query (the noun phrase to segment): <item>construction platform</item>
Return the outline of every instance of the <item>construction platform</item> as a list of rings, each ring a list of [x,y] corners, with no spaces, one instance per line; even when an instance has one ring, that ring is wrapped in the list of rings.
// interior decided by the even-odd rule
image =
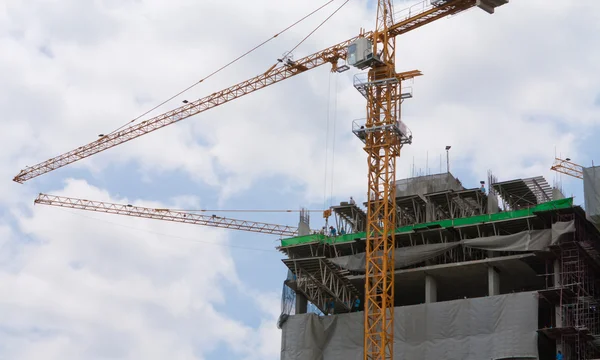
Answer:
[[[491,175],[488,180],[489,188],[464,188],[461,182],[448,173],[401,180],[397,182],[397,227],[395,233],[395,355],[401,358],[446,359],[553,359],[559,349],[567,359],[600,359],[600,233],[595,218],[600,208],[600,196],[589,201],[587,212],[550,186],[542,176],[499,182]],[[314,233],[281,240],[279,250],[287,256],[284,262],[290,274],[285,284],[295,295],[295,306],[280,324],[283,330],[282,358],[291,360],[312,358],[337,359],[348,358],[362,352],[362,305],[358,314],[351,313],[353,298],[364,299],[365,268],[366,212],[360,206],[348,202],[332,207],[334,226],[344,231],[337,236]],[[600,195],[600,176],[590,176],[586,184],[586,200],[590,191]],[[335,303],[334,316],[325,316],[331,301]]]

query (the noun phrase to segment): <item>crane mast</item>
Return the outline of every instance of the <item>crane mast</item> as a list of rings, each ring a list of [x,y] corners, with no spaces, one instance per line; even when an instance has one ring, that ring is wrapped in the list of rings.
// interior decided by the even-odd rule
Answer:
[[[400,81],[395,70],[395,36],[389,36],[388,27],[394,25],[392,0],[378,0],[376,29],[373,34],[373,57],[376,59],[368,72],[368,82],[365,87],[367,100],[367,111],[365,141],[364,149],[367,153],[368,171],[368,199],[366,241],[366,250],[364,358],[368,360],[375,359],[391,359],[393,355],[394,266],[394,233],[396,222],[395,199],[395,177],[396,159],[400,154],[402,143],[402,135],[397,131],[400,107]]]
[[[476,5],[491,13],[495,7],[504,4],[507,0],[433,0],[423,2],[423,9],[413,16],[409,15],[398,23],[394,22],[394,13],[392,0],[378,0],[376,26],[370,39],[358,39],[350,47],[348,53],[348,63],[362,69],[369,68],[367,82],[355,85],[367,100],[367,116],[364,126],[355,132],[365,144],[364,149],[367,153],[368,171],[366,246],[365,300],[364,323],[364,360],[393,359],[394,353],[394,324],[395,266],[396,190],[395,184],[396,162],[403,145],[412,142],[412,137],[400,119],[401,89],[402,81],[422,74],[417,70],[396,74],[395,64],[396,52],[396,37],[409,29],[419,27],[442,17],[460,12]]]

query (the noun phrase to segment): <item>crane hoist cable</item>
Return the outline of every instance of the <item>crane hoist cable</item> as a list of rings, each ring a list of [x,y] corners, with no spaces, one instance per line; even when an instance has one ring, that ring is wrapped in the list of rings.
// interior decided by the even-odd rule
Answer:
[[[326,208],[333,206],[334,171],[335,165],[335,140],[336,134],[337,94],[338,84],[337,77],[334,78],[332,88],[331,81],[332,76],[330,74],[328,84],[327,108],[326,125],[325,158],[323,201],[323,207]],[[329,178],[329,203],[327,203],[327,181]],[[329,165],[329,154],[330,150],[329,141],[331,137],[331,165]],[[333,110],[330,108],[333,102]],[[330,137],[330,126],[332,130]],[[332,97],[332,90],[333,92],[333,100]]]
[[[287,31],[336,0],[330,0],[295,22],[284,29],[280,31],[270,38],[257,45],[243,54],[196,82],[172,96],[150,109],[116,129],[109,133],[112,134],[119,131],[125,127],[167,103],[177,97],[190,90],[196,86],[243,58]],[[302,43],[308,36],[298,44],[294,49]],[[310,36],[316,29],[309,34]],[[327,20],[332,16],[330,15],[326,20]],[[339,7],[334,13],[338,11]],[[321,23],[320,27],[324,23]]]
[[[330,102],[331,92],[331,75],[330,73],[328,79],[327,96],[326,119],[325,125],[326,129],[325,134],[325,141],[324,172],[323,195],[323,207],[327,209],[327,181],[328,177],[329,143],[330,114],[330,106],[331,100]]]
[[[330,206],[333,206],[333,198],[334,180],[335,158],[336,129],[337,115],[337,105],[338,85],[337,76],[334,80],[334,86],[333,109],[333,119],[332,154],[331,170],[330,189]]]
[[[344,6],[350,1],[348,0],[347,0],[339,6],[335,11],[326,18],[314,29],[304,38],[296,45],[290,50],[285,53],[290,54],[297,48],[313,34],[330,19]]]

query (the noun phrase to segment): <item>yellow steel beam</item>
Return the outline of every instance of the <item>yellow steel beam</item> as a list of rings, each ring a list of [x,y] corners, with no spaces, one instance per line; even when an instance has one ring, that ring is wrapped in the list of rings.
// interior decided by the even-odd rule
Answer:
[[[230,229],[253,232],[279,235],[282,236],[297,236],[299,230],[295,227],[235,219],[216,216],[209,216],[192,213],[159,208],[151,208],[129,205],[131,204],[119,204],[67,197],[44,194],[40,193],[33,203],[39,204],[83,210],[136,217],[159,220]]]

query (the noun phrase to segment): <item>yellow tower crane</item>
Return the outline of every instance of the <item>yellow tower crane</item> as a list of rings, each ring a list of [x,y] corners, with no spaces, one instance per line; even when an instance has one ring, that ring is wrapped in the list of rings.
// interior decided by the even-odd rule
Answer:
[[[496,7],[506,4],[509,0],[424,0],[401,12],[401,18],[394,18],[393,0],[378,0],[375,29],[300,59],[280,61],[261,74],[245,81],[136,124],[132,123],[118,130],[102,136],[95,141],[22,170],[14,177],[14,181],[21,183],[167,126],[294,76],[328,63],[332,65],[332,71],[343,72],[349,65],[362,69],[369,69],[366,81],[354,84],[367,100],[367,113],[366,122],[357,127],[355,132],[364,143],[368,161],[368,208],[365,297],[364,359],[393,359],[394,258],[395,198],[395,176],[396,160],[403,145],[413,141],[406,128],[400,120],[401,82],[422,74],[418,71],[397,73],[395,67],[396,51],[395,38],[429,23],[459,13],[476,6],[491,14]],[[338,64],[345,60],[347,64]]]
[[[583,168],[581,165],[571,162],[571,158],[561,159],[556,157],[553,166],[552,164],[551,170],[571,176],[579,179],[583,179]]]

